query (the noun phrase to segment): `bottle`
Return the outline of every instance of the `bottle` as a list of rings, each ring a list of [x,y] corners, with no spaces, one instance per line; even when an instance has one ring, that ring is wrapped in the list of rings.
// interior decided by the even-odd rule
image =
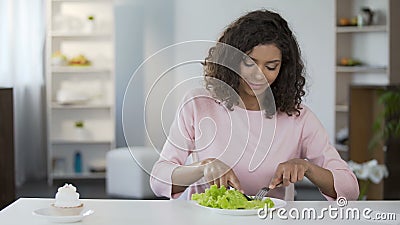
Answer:
[[[81,173],[82,171],[82,157],[80,152],[79,151],[75,153],[74,158],[74,167],[75,173]]]
[[[363,27],[364,25],[364,18],[362,14],[360,12],[357,16],[357,23],[358,27]]]

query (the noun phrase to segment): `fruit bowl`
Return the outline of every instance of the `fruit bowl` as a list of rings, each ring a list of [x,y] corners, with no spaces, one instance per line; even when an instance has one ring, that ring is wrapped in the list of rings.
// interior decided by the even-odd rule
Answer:
[[[70,59],[68,63],[68,65],[73,66],[90,66],[91,64],[91,62],[83,55],[81,54],[77,56]]]

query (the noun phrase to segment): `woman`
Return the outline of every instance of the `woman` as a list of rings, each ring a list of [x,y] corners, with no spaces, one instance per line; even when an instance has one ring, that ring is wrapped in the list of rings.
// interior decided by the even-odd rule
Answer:
[[[204,63],[205,79],[205,89],[192,90],[184,99],[172,125],[168,139],[163,148],[160,158],[153,167],[150,183],[155,195],[176,198],[189,187],[188,199],[194,192],[202,192],[211,184],[230,186],[250,195],[254,195],[261,187],[268,186],[272,189],[268,195],[273,197],[284,198],[284,187],[302,180],[305,176],[314,183],[328,200],[333,200],[342,195],[349,200],[357,199],[358,193],[357,179],[329,142],[327,133],[319,121],[309,108],[301,104],[305,81],[303,65],[298,44],[286,21],[279,14],[266,10],[257,10],[240,17],[226,28],[215,47],[211,48]]]

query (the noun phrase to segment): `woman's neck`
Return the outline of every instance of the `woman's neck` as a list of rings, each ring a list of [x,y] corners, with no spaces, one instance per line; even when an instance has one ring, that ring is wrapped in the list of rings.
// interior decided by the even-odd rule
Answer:
[[[243,95],[245,96],[240,96],[240,97],[242,101],[239,102],[239,107],[249,110],[254,111],[260,111],[261,109],[260,104],[262,101],[261,97],[256,98],[258,97],[247,95]]]

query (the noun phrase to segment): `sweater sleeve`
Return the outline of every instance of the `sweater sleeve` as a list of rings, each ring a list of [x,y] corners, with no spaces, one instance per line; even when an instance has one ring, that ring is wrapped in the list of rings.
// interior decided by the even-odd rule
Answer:
[[[302,111],[304,117],[302,133],[302,157],[307,159],[312,163],[326,169],[330,170],[332,173],[334,181],[334,188],[337,194],[337,197],[344,197],[348,200],[356,200],[359,194],[358,182],[355,175],[349,168],[347,164],[340,156],[334,146],[330,143],[328,135],[324,127],[313,113],[309,109],[305,108],[306,110]],[[322,193],[327,200],[335,200],[335,199]]]
[[[153,167],[150,178],[150,185],[156,196],[162,196],[170,198],[178,198],[182,193],[171,195],[172,191],[172,174],[175,168],[185,164],[186,161],[191,152],[194,148],[193,104],[192,104],[190,99],[186,97],[178,109],[174,120],[171,126],[168,137],[164,145],[159,159]]]

